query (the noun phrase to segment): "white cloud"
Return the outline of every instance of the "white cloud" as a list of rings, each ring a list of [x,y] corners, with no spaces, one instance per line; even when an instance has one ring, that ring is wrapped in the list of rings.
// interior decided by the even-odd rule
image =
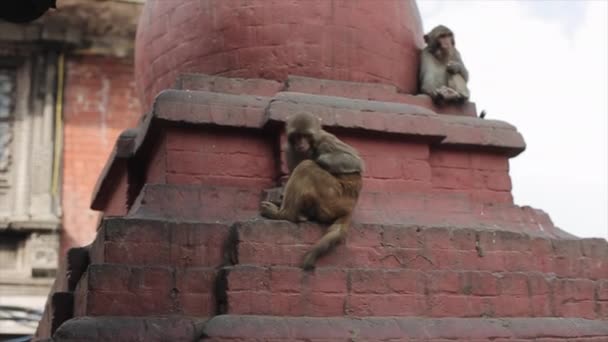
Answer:
[[[510,162],[516,203],[536,207],[547,211],[558,226],[578,236],[608,237],[608,1],[585,1],[585,17],[575,26],[563,18],[563,10],[558,21],[549,17],[534,15],[525,1],[434,1],[424,0],[418,2],[426,32],[437,24],[444,24],[455,32],[457,45],[471,74],[470,89],[479,109],[486,109],[489,118],[503,120],[516,125],[526,140],[528,149]],[[547,1],[536,6],[563,6],[564,3]]]

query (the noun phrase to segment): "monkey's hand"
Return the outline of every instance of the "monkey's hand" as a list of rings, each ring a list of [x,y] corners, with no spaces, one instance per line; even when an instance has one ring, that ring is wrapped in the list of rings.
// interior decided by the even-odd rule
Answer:
[[[339,174],[348,173],[361,172],[361,163],[359,158],[350,154],[346,153],[325,153],[327,154],[322,154],[315,160],[319,166],[324,169],[333,174]]]
[[[433,90],[430,95],[433,99],[442,100],[443,98],[443,92],[444,94],[443,88],[445,88],[445,86],[443,86],[439,88]]]
[[[326,153],[328,154],[323,154],[321,155],[315,160],[319,166],[320,166],[324,169],[329,171],[331,169],[332,163],[332,158],[331,154]]]
[[[447,63],[447,71],[452,74],[454,74],[461,73],[462,69],[462,64],[457,62],[451,61]]]

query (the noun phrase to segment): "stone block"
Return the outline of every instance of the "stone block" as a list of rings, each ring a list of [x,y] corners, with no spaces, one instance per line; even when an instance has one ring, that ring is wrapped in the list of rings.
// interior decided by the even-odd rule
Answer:
[[[70,320],[61,326],[53,336],[53,341],[157,341],[161,340],[188,341],[197,339],[200,335],[206,318],[200,317],[175,316],[167,317],[81,317]]]
[[[264,108],[268,105],[270,98],[245,95],[237,95],[198,91],[165,90],[156,97],[153,109],[154,115],[159,118],[174,121],[182,121],[195,122],[200,124],[204,123],[245,127],[258,127],[262,124],[264,117]]]
[[[55,340],[76,340],[99,341],[110,339],[127,339],[139,341],[160,339],[189,340],[194,336],[203,335],[214,341],[232,341],[236,339],[252,339],[268,341],[299,341],[308,339],[317,341],[348,341],[354,333],[361,338],[371,341],[381,341],[407,338],[414,341],[443,341],[447,340],[470,341],[509,341],[560,341],[595,342],[602,341],[608,334],[604,322],[577,318],[503,318],[499,320],[488,318],[456,318],[376,317],[357,318],[335,317],[328,318],[231,315],[219,315],[204,323],[204,319],[194,320],[188,317],[136,318],[110,317],[88,317],[71,320],[60,328],[55,336]],[[557,334],[561,337],[545,337]]]

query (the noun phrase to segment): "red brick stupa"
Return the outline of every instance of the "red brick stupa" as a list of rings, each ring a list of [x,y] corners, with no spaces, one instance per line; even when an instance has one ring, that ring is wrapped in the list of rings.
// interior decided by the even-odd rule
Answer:
[[[106,214],[96,240],[89,248],[71,250],[68,256],[69,275],[59,275],[38,332],[38,340],[59,341],[461,341],[491,342],[554,341],[608,341],[608,245],[604,239],[578,239],[555,227],[545,212],[513,204],[508,160],[525,150],[525,142],[514,126],[502,121],[477,119],[474,104],[437,109],[426,96],[416,96],[419,49],[422,43],[421,21],[414,0],[308,1],[234,0],[182,1],[148,0],[145,5],[137,35],[136,76],[145,113],[138,128],[123,133],[98,183],[91,207]],[[263,220],[257,212],[261,199],[286,176],[281,150],[284,118],[301,110],[321,116],[326,128],[357,148],[367,164],[362,194],[347,241],[319,262],[315,272],[304,272],[297,266],[303,254],[322,233],[320,225]]]

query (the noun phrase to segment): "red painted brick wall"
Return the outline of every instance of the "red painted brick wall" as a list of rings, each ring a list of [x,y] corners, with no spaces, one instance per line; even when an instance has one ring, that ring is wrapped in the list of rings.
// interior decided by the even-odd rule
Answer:
[[[112,57],[88,56],[70,56],[66,61],[65,93],[64,100],[64,139],[62,199],[63,221],[62,252],[71,247],[90,243],[94,239],[99,213],[89,209],[93,188],[120,132],[126,128],[135,126],[141,114],[139,102],[135,94],[132,60]]]

